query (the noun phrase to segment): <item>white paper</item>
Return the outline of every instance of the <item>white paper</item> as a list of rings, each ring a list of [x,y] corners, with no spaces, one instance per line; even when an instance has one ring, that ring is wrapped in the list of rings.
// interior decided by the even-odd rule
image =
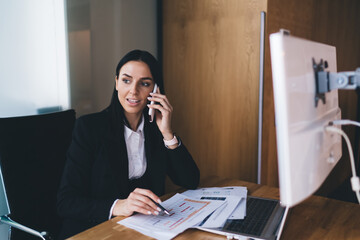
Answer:
[[[238,204],[237,206],[229,217],[228,219],[244,219],[246,215],[246,198],[242,198]]]
[[[182,193],[183,194],[190,197],[195,197],[195,198],[207,196],[211,195],[212,196],[235,196],[243,198],[247,198],[247,188],[245,187],[234,186],[231,186],[227,187],[222,187],[202,188],[194,190],[189,190]]]
[[[202,201],[197,199],[193,199],[181,194],[176,194],[171,198],[161,203],[162,206],[167,209],[171,216],[161,213],[158,216],[152,215],[137,214],[118,222],[120,224],[138,231],[148,236],[159,239],[170,239],[189,228],[193,227],[200,222],[211,213],[224,204],[224,201],[214,201],[208,200]]]
[[[202,188],[194,190],[189,190],[182,193],[187,196],[194,198],[199,199],[210,197],[227,198],[233,197],[239,199],[238,204],[234,206],[234,201],[226,207],[224,207],[228,210],[223,212],[220,208],[214,213],[215,215],[221,213],[218,223],[214,222],[214,218],[210,219],[209,223],[205,222],[213,227],[222,227],[225,222],[221,222],[224,218],[229,219],[244,219],[246,215],[246,209],[247,189],[246,187],[232,186],[227,187],[222,187]],[[205,223],[201,226],[205,227],[209,227]],[[231,211],[231,214],[228,215],[228,211]],[[213,222],[210,221],[213,220]]]
[[[205,222],[201,224],[202,227],[213,228],[223,227],[226,221],[231,215],[234,210],[240,202],[241,198],[232,196],[228,196],[216,201],[224,201],[225,203],[211,214],[211,215]],[[202,200],[209,200],[207,199],[203,199],[202,197]],[[210,198],[212,197],[207,197]]]

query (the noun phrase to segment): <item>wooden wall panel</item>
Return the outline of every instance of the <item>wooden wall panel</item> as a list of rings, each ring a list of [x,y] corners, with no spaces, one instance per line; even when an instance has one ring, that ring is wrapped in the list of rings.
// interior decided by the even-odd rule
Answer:
[[[278,186],[276,146],[274,114],[273,96],[271,70],[269,43],[268,38],[269,34],[279,31],[280,27],[290,30],[292,35],[335,46],[337,49],[337,63],[338,71],[353,71],[356,67],[360,65],[360,31],[358,31],[360,24],[360,2],[356,0],[334,0],[330,1],[326,0],[312,0],[298,1],[276,0],[269,0],[268,4],[267,23],[266,62],[264,89],[264,106],[263,145],[262,154],[263,158],[262,175],[262,183],[274,186]],[[345,144],[343,147],[343,157],[329,177],[320,191],[325,195],[333,190],[349,175],[349,161]],[[356,115],[356,107],[354,107],[357,100],[355,91],[351,92],[342,90],[339,92],[340,106],[342,110],[342,118],[355,119]],[[349,134],[354,143],[354,128],[344,127],[345,131]]]
[[[163,0],[163,62],[165,90],[174,108],[173,123],[174,130],[178,133],[198,164],[202,177],[214,175],[246,180],[255,182],[257,171],[257,142],[259,62],[260,20],[260,12],[266,9],[266,1],[230,0]]]
[[[336,46],[337,51],[337,65],[338,71],[353,71],[360,66],[360,19],[359,15],[360,11],[360,1],[356,0],[336,0],[330,1],[322,0],[316,2],[316,12],[321,12],[321,15],[316,14],[315,28],[313,32],[313,40]],[[330,193],[344,181],[351,181],[347,179],[351,174],[350,161],[346,144],[343,141],[343,156],[342,158],[319,191],[319,194],[326,195]],[[342,113],[342,118],[356,120],[357,102],[357,93],[353,90],[339,90],[339,102]],[[356,128],[353,126],[343,126],[342,129],[347,133],[351,140],[353,149],[355,149],[355,132]]]
[[[262,166],[261,183],[273,186],[278,186],[278,176],[277,159],[276,142],[275,123],[274,106],[273,93],[272,76],[270,56],[269,34],[276,32],[281,28],[290,30],[292,35],[309,39],[312,25],[314,20],[313,15],[314,7],[313,0],[296,1],[276,0],[269,0],[266,21],[267,29],[265,49],[265,61],[264,84],[264,99],[262,143]]]

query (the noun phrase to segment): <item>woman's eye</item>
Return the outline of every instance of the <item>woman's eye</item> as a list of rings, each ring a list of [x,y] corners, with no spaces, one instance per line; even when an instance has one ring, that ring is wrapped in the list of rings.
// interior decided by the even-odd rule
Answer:
[[[127,79],[123,79],[121,80],[125,83],[129,83],[131,81]]]
[[[150,83],[144,82],[142,82],[142,86],[143,86],[147,87],[150,86]]]

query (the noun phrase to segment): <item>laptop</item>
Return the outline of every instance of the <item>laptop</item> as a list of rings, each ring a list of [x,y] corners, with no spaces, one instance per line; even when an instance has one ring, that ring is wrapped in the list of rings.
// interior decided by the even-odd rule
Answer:
[[[29,234],[31,234],[40,238],[44,240],[51,239],[52,239],[47,232],[38,232],[32,229],[18,223],[10,219],[8,216],[11,213],[10,210],[3,178],[1,166],[1,157],[0,159],[0,239],[2,240],[6,240],[6,239],[10,240],[12,234],[11,233],[11,226]],[[21,237],[21,235],[19,235],[15,238]]]
[[[1,164],[0,165],[0,217],[9,215],[10,214],[10,210],[6,194],[3,178],[1,168]],[[6,224],[3,224],[0,219],[0,239],[10,239],[10,226]],[[0,158],[0,164],[1,162],[1,160]]]
[[[224,235],[229,239],[248,239],[271,240],[276,239],[281,221],[283,217],[285,209],[284,207],[280,206],[279,200],[263,198],[248,196],[247,200],[246,209],[246,217],[241,220],[239,219],[227,220],[223,227],[219,228],[206,228],[199,226],[198,229],[210,232],[217,234]]]

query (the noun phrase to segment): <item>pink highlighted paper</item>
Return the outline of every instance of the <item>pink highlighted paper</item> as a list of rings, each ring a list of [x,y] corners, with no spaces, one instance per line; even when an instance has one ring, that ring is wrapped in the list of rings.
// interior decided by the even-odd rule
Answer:
[[[159,239],[170,239],[189,228],[195,226],[211,213],[221,206],[225,202],[207,200],[205,201],[193,199],[181,194],[176,194],[171,198],[163,202],[162,205],[169,211],[170,215],[167,215],[161,212],[158,216],[152,215],[137,214],[118,222],[120,224],[138,231],[148,236]]]

